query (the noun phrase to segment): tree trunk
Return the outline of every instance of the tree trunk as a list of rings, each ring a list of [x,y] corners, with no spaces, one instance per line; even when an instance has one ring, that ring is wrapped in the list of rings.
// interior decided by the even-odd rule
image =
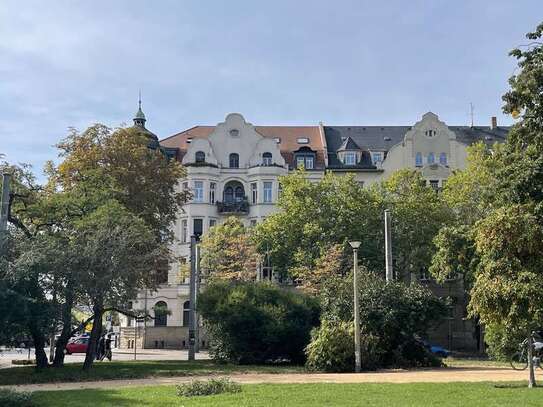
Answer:
[[[527,357],[528,361],[529,379],[528,387],[531,388],[536,387],[535,374],[534,370],[533,355],[533,342],[531,332],[528,336],[527,341]]]
[[[29,325],[29,329],[32,339],[34,343],[36,363],[36,368],[39,369],[47,368],[49,365],[47,355],[44,349],[45,347],[45,339],[44,335],[34,322],[35,321],[31,321]]]
[[[100,304],[93,307],[94,316],[93,325],[90,336],[87,350],[85,360],[83,366],[83,370],[87,371],[90,369],[95,358],[96,357],[97,345],[101,332],[101,327],[103,312],[103,306],[104,305]]]
[[[54,367],[62,367],[64,364],[65,353],[65,349],[72,332],[72,324],[71,326],[72,319],[73,295],[67,290],[70,290],[71,284],[68,284],[67,287],[66,300],[62,312],[62,320],[63,326],[61,334],[56,343],[55,350],[55,354],[53,364]]]

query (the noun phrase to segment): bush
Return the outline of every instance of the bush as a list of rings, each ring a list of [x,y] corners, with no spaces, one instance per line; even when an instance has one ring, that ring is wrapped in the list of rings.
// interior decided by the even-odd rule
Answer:
[[[333,322],[324,320],[319,328],[315,328],[312,332],[311,343],[306,347],[307,360],[306,365],[308,369],[329,372],[353,372],[355,364],[354,341],[354,326],[353,322]],[[362,370],[373,370],[377,368],[380,357],[379,338],[369,334],[361,333],[361,364]]]
[[[214,359],[225,360],[235,363],[244,364],[278,362],[304,363],[305,359],[304,349],[309,342],[311,329],[319,324],[319,309],[317,300],[297,291],[284,289],[269,283],[257,283],[249,282],[229,283],[222,281],[217,281],[207,286],[199,298],[198,309],[205,321],[211,338],[210,353]]]
[[[522,343],[525,338],[525,334],[520,330],[511,329],[498,324],[489,324],[485,326],[485,335],[484,339],[487,346],[487,352],[491,358],[497,360],[508,361],[513,354],[519,350],[519,344]]]
[[[31,393],[25,392],[20,392],[7,389],[0,389],[0,406],[21,407],[29,407],[34,405],[31,399]]]
[[[429,351],[416,338],[426,336],[427,330],[440,320],[446,311],[445,304],[426,288],[418,284],[408,284],[398,281],[386,283],[383,278],[374,273],[363,271],[359,277],[360,320],[363,341],[361,351],[365,361],[364,368],[392,367],[435,366],[440,364],[439,360],[431,355]],[[324,321],[331,321],[330,325],[352,321],[353,306],[352,277],[339,280],[331,280],[322,287],[321,294],[323,326],[327,326]],[[333,365],[341,352],[339,348],[337,352],[332,353],[330,361],[320,360],[319,367]],[[323,341],[329,333],[323,332],[323,339],[318,335],[313,336],[313,341]],[[308,348],[316,353],[318,346],[312,342]],[[325,357],[322,351],[319,358]],[[316,359],[310,363],[317,364]]]
[[[241,386],[227,378],[222,378],[220,379],[212,379],[205,381],[194,380],[189,383],[176,386],[178,396],[187,397],[201,396],[214,395],[224,393],[236,393],[241,392]]]

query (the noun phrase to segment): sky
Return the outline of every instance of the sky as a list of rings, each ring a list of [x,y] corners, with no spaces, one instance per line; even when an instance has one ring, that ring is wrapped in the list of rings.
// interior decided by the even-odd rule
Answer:
[[[449,125],[467,125],[470,121],[470,102],[474,105],[474,124],[489,125],[491,116],[497,116],[499,125],[511,124],[511,119],[501,114],[501,96],[508,88],[507,80],[516,70],[515,60],[507,54],[512,48],[527,43],[525,35],[543,19],[541,0],[409,0],[368,1],[364,0],[185,1],[105,0],[82,1],[0,0],[0,151],[10,163],[31,163],[39,175],[45,161],[58,159],[55,144],[65,137],[70,126],[82,130],[97,121],[113,127],[132,123],[140,88],[148,127],[162,139],[196,125],[213,125],[222,121],[229,112],[238,112],[255,125],[374,125],[412,125],[427,111],[432,111]]]

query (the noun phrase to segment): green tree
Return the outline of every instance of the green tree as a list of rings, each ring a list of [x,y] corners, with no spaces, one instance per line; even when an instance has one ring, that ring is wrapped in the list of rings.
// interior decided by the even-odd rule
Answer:
[[[535,380],[532,353],[532,331],[540,328],[543,322],[543,259],[541,255],[543,248],[543,232],[533,212],[533,207],[526,205],[512,205],[502,207],[496,210],[477,224],[475,241],[477,251],[480,257],[480,262],[471,294],[471,300],[469,306],[471,314],[479,316],[483,323],[500,325],[513,332],[523,331],[528,343],[528,359],[530,370],[529,387],[535,386]]]
[[[304,349],[309,341],[311,329],[318,324],[319,308],[316,299],[293,290],[287,290],[270,283],[243,282],[234,284],[226,281],[218,281],[206,287],[199,297],[198,309],[205,321],[210,335],[213,339],[211,352],[214,358],[228,360],[232,362],[242,364],[263,363],[287,359],[293,363],[299,363],[305,360]]]
[[[218,279],[234,281],[250,281],[255,280],[258,260],[254,246],[251,239],[250,231],[246,229],[241,221],[235,217],[229,217],[225,222],[220,225],[213,227],[208,233],[203,236],[201,243],[201,249],[202,255],[201,266],[204,277],[210,280]]]

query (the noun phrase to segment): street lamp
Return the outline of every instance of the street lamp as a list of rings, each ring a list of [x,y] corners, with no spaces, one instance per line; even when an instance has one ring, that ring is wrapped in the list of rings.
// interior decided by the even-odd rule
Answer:
[[[361,242],[357,241],[352,241],[348,243],[353,248],[354,260],[354,271],[353,275],[354,287],[354,322],[355,328],[354,332],[355,338],[355,372],[358,373],[361,371],[361,364],[360,341],[359,301],[358,280],[358,255],[357,255]]]

